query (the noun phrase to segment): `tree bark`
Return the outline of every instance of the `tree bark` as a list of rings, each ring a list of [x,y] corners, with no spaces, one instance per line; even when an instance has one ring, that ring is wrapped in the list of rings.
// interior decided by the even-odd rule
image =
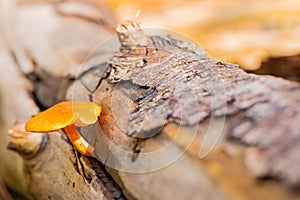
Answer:
[[[103,111],[97,124],[79,130],[94,147],[97,159],[106,165],[105,170],[121,188],[117,193],[124,192],[117,197],[124,195],[129,199],[201,199],[299,199],[299,192],[292,190],[300,185],[299,159],[298,153],[300,138],[299,112],[300,92],[300,84],[269,76],[262,76],[246,73],[236,65],[224,62],[217,62],[207,56],[204,50],[188,42],[177,40],[169,36],[146,36],[136,23],[128,21],[122,24],[124,29],[117,29],[121,45],[120,51],[105,62],[94,66],[90,66],[74,79],[69,80],[70,87],[66,87],[65,82],[61,82],[60,91],[65,91],[66,99],[77,99],[94,101],[103,107]],[[38,93],[41,88],[56,91],[48,83],[34,91]],[[89,166],[85,166],[85,171],[89,171],[94,165],[100,164],[96,162]],[[150,152],[157,152],[150,159],[145,155]],[[40,96],[35,101],[42,102],[44,96]],[[55,101],[64,100],[55,96]],[[167,152],[158,151],[167,147]],[[273,179],[262,179],[270,176]],[[85,188],[84,184],[77,189]],[[59,187],[54,192],[59,193]],[[60,166],[65,162],[59,162]],[[97,176],[97,172],[91,176]]]
[[[148,36],[134,22],[126,22],[121,29],[117,29],[121,45],[120,51],[112,55],[109,59],[83,70],[77,77],[62,77],[63,64],[69,69],[73,67],[72,62],[55,61],[54,57],[46,58],[39,54],[39,49],[25,53],[13,44],[8,45],[15,54],[8,56],[19,76],[28,77],[34,87],[30,98],[18,85],[19,96],[24,95],[28,106],[24,106],[18,102],[12,104],[21,109],[27,108],[19,118],[27,118],[38,108],[43,109],[65,99],[80,99],[94,101],[102,106],[103,110],[98,124],[79,130],[95,148],[96,157],[102,164],[92,158],[80,157],[84,180],[80,174],[79,166],[71,147],[59,133],[41,134],[31,134],[25,137],[17,137],[12,139],[10,147],[21,155],[27,189],[33,199],[199,199],[299,199],[299,192],[292,189],[299,187],[300,179],[298,150],[300,139],[299,114],[300,84],[269,76],[260,76],[246,73],[236,65],[228,63],[215,61],[207,55],[204,50],[190,43],[164,35]],[[91,18],[84,13],[72,13],[64,3],[55,5],[56,12],[89,19],[93,23],[103,23],[107,27],[111,22],[104,22],[102,17]],[[42,6],[40,10],[52,15],[54,10]],[[73,27],[81,27],[76,20],[71,21]],[[94,44],[89,34],[84,41]],[[35,62],[28,67],[29,57],[33,57]],[[148,152],[157,152],[153,157],[146,158]],[[51,68],[56,62],[61,64],[57,69]],[[95,35],[95,27],[90,27],[91,35]],[[78,58],[74,53],[66,57]],[[167,147],[167,152],[158,152]],[[55,35],[62,35],[61,41],[66,41],[62,34]],[[108,35],[103,29],[102,35]],[[23,41],[25,48],[28,41]],[[80,49],[80,45],[72,48]],[[30,12],[24,7],[24,12]],[[77,44],[71,41],[69,45]],[[7,117],[10,111],[5,111]]]

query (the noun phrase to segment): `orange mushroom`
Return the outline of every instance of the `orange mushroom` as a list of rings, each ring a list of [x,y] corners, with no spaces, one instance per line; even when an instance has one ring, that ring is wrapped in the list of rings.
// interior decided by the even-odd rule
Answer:
[[[33,117],[26,123],[25,127],[26,131],[31,132],[50,132],[55,131],[60,129],[64,129],[68,137],[76,149],[82,154],[88,156],[93,156],[94,147],[87,142],[79,133],[76,128],[76,126],[86,126],[93,123],[97,122],[99,116],[101,112],[101,107],[98,105],[92,102],[69,100],[70,101],[61,102],[38,114]]]

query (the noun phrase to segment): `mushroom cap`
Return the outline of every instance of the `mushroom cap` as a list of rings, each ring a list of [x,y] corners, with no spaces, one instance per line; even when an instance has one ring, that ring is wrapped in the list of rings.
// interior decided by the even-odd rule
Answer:
[[[77,126],[86,126],[92,124],[96,122],[101,112],[101,107],[93,102],[73,100],[62,102],[55,105],[44,111],[39,113],[33,117],[26,123],[25,127],[26,131],[31,132],[49,132],[58,130],[70,125],[74,124]]]

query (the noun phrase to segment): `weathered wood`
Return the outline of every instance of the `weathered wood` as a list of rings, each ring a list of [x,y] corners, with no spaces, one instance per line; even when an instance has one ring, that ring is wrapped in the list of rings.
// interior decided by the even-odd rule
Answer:
[[[19,123],[13,128],[11,134],[13,137],[9,144],[8,148],[17,152],[22,156],[23,160],[25,178],[27,186],[27,190],[33,199],[82,199],[86,200],[93,199],[122,199],[122,193],[116,184],[110,180],[109,175],[102,170],[102,166],[92,159],[88,160],[85,158],[81,157],[79,165],[74,154],[73,148],[68,144],[66,140],[60,136],[64,133],[55,132],[50,134],[34,133],[30,133],[26,136],[19,136],[13,131],[24,131],[24,123]],[[79,166],[81,166],[85,174],[80,174]]]
[[[299,162],[296,152],[299,147],[299,109],[297,105],[300,99],[300,84],[268,76],[259,76],[246,73],[233,64],[215,61],[207,56],[204,50],[190,43],[174,39],[169,36],[145,36],[136,23],[126,22],[118,31],[122,46],[119,52],[111,59],[106,62],[90,68],[77,77],[72,86],[67,89],[67,98],[93,100],[104,108],[99,120],[100,126],[96,125],[80,129],[81,133],[96,147],[97,158],[107,165],[106,169],[120,186],[128,199],[197,199],[201,198],[212,199],[297,199],[300,195],[285,187],[280,181],[266,180],[258,181],[255,177],[273,177],[278,178],[288,185],[295,187],[299,185],[300,173],[296,170]],[[159,152],[151,158],[144,157],[147,153],[157,151],[168,146],[168,152]],[[211,153],[203,159],[199,159],[200,144],[202,144],[201,151],[205,155],[214,147]],[[221,131],[219,143],[214,146],[218,135],[214,131]]]
[[[110,36],[115,19],[112,13],[104,2],[79,0],[79,1],[21,1],[2,0],[0,3],[0,71],[1,75],[0,84],[0,133],[0,158],[1,162],[0,169],[0,175],[10,190],[20,196],[20,199],[31,199],[32,195],[36,199],[41,199],[41,197],[35,196],[42,192],[41,188],[50,186],[48,181],[39,180],[35,192],[33,186],[29,195],[25,177],[30,177],[24,175],[29,171],[24,171],[23,159],[16,153],[7,149],[7,146],[11,139],[7,134],[8,130],[17,119],[26,120],[38,112],[40,108],[49,106],[62,99],[56,96],[58,91],[51,92],[43,87],[66,81],[64,75],[72,69],[77,70],[81,63],[92,48],[105,39]],[[36,83],[39,82],[37,93],[32,94],[32,82]],[[82,185],[78,184],[73,188],[68,189],[80,191],[78,188],[84,187],[87,182],[81,181]],[[35,97],[44,96],[44,101],[36,102]],[[55,176],[60,176],[54,168],[51,172]],[[62,186],[60,190],[73,193]],[[68,165],[71,171],[75,169],[73,165]],[[60,94],[64,99],[64,93]],[[42,196],[48,199],[47,195]],[[73,75],[77,72],[73,70]],[[46,69],[47,74],[43,73]],[[32,79],[28,80],[29,75]]]
[[[297,198],[296,194],[288,190],[278,182],[264,181],[263,189],[252,177],[274,177],[293,187],[297,187],[300,182],[300,174],[298,168],[299,158],[296,153],[299,146],[299,116],[300,84],[269,76],[260,76],[246,73],[237,66],[229,63],[217,62],[207,56],[204,50],[187,42],[176,40],[168,36],[156,36],[148,37],[143,34],[136,23],[125,22],[122,29],[117,29],[122,46],[121,51],[103,65],[89,69],[91,73],[98,70],[98,78],[95,74],[88,84],[83,80],[90,72],[86,72],[75,81],[75,98],[83,99],[80,95],[85,93],[94,98],[90,99],[100,104],[104,111],[99,120],[102,130],[86,131],[92,135],[89,140],[95,145],[98,158],[110,167],[114,167],[122,171],[114,173],[114,178],[119,181],[125,191],[136,198],[150,199],[156,197],[180,199],[184,196],[197,199],[201,194],[213,198],[225,197],[247,199],[259,198],[270,199],[270,193],[277,194],[271,198]],[[183,162],[176,162],[160,171],[151,171],[169,158],[162,154],[158,154],[154,160],[144,160],[142,153],[154,151],[169,143],[173,137],[176,143],[171,143],[174,152],[179,146],[191,153],[192,157],[183,154]],[[201,143],[203,151],[209,151],[217,138],[215,131],[209,128],[209,123],[213,123],[216,129],[222,132],[219,142],[212,154],[203,160],[198,160]],[[151,172],[139,175],[124,172],[121,170],[146,170],[147,166]],[[217,190],[206,175],[210,174],[214,181],[220,183]],[[202,143],[205,138],[205,134],[212,139],[211,144]],[[104,136],[114,144],[104,144]],[[229,158],[222,158],[222,151],[229,155]],[[91,86],[99,87],[95,90],[85,90]],[[193,140],[196,126],[198,128],[196,139]],[[204,184],[208,184],[206,191],[200,191],[199,188],[205,188]],[[175,134],[180,134],[179,138],[174,138]],[[203,166],[207,174],[202,174]],[[247,169],[243,164],[244,156]],[[161,180],[162,172],[166,177]],[[220,175],[215,170],[223,171]],[[116,150],[115,145],[122,149]],[[194,144],[189,146],[189,140]],[[224,176],[229,181],[223,181]],[[169,189],[164,189],[167,184]],[[179,171],[183,172],[178,176]],[[139,39],[134,38],[138,35]]]

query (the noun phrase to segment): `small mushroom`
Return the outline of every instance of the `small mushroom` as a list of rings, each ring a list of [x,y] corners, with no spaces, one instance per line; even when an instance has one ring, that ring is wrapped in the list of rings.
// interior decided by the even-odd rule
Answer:
[[[63,102],[59,103],[40,113],[31,118],[25,125],[25,130],[29,132],[52,132],[60,129],[64,129],[68,137],[72,143],[75,148],[83,155],[89,156],[93,156],[94,147],[87,142],[79,133],[76,128],[76,126],[85,126],[96,123],[101,112],[101,107],[93,102],[71,100]]]

